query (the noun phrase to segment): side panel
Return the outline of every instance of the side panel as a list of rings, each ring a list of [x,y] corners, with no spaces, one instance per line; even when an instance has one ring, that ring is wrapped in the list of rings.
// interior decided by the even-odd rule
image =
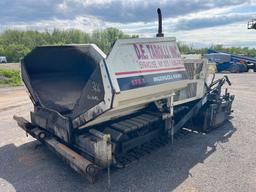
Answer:
[[[205,85],[208,75],[207,71],[208,69],[208,63],[206,59],[201,59],[201,55],[199,60],[199,58],[191,58],[191,54],[187,56],[183,56],[186,69],[190,80],[186,87],[175,91],[174,101],[174,105],[177,105],[192,101],[198,99],[202,98],[206,92]]]
[[[104,88],[104,101],[91,108],[86,112],[82,114],[73,120],[72,123],[73,127],[78,127],[83,125],[87,123],[88,125],[88,121],[92,120],[99,116],[107,111],[111,109],[111,103],[113,99],[113,92],[112,88],[108,74],[106,67],[104,63],[104,60],[103,60],[99,63],[101,76],[100,78],[102,79],[102,84]],[[95,87],[94,85],[94,89],[96,88],[97,91],[97,86]]]
[[[92,121],[86,124],[87,127],[104,121],[129,114],[146,107],[148,104],[158,100],[168,98],[177,90],[186,87],[189,81],[183,59],[182,59],[174,38],[148,38],[144,39],[127,39],[117,40],[112,50],[105,61],[113,89],[113,97],[112,108]]]
[[[135,39],[117,40],[111,52],[106,60],[107,66],[110,74],[114,89],[117,92],[127,91],[128,90],[163,84],[187,79],[186,70],[184,64],[177,46],[175,38],[148,38],[146,39]]]
[[[174,105],[178,105],[202,98],[204,95],[206,90],[205,87],[204,82],[201,80],[192,80],[191,83],[187,84],[187,86],[186,87],[175,91],[174,101]]]

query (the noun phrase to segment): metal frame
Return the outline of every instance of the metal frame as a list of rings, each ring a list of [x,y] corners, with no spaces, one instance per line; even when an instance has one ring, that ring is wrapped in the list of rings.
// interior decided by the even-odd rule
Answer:
[[[48,148],[54,152],[59,156],[67,163],[77,172],[85,176],[90,183],[94,183],[101,169],[101,168],[96,165],[76,152],[65,144],[61,143],[54,137],[44,129],[43,129],[32,124],[23,118],[21,117],[14,116],[14,118],[17,122],[20,127],[29,134],[36,139],[45,144]]]
[[[256,31],[256,19],[252,19],[252,20],[248,22],[247,27],[249,29],[255,29]]]

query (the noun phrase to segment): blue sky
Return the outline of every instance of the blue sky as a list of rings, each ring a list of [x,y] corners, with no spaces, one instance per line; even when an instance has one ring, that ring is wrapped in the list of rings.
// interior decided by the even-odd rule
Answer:
[[[179,41],[183,41],[196,46],[206,46],[212,44],[222,44],[226,46],[243,46],[256,47],[256,30],[247,30],[247,22],[256,16],[256,0],[231,0],[233,1],[224,0],[155,0],[148,1],[142,0],[39,0],[0,0],[0,7],[4,7],[0,13],[0,29],[1,31],[7,28],[14,28],[23,30],[30,29],[42,31],[55,28],[68,29],[74,28],[89,32],[95,29],[103,29],[107,27],[116,27],[127,33],[134,34],[138,34],[144,37],[150,37],[154,36],[157,30],[157,19],[156,10],[158,7],[162,9],[164,19],[163,26],[164,32],[166,36],[175,36]]]

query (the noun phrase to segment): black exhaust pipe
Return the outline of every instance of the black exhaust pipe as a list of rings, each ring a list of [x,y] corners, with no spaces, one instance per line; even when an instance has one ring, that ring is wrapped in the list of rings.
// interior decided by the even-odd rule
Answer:
[[[158,17],[158,32],[156,36],[157,37],[164,37],[164,34],[162,32],[162,16],[161,9],[159,8],[157,9]]]

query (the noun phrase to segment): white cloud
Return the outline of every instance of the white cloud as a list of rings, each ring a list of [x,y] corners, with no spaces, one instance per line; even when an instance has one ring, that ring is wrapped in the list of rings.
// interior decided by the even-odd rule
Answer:
[[[57,5],[57,11],[61,12],[65,11],[64,12],[68,10],[68,6],[66,2],[67,1],[63,1],[63,2]]]
[[[6,8],[0,12],[0,31],[7,28],[30,29],[42,31],[56,28],[63,29],[80,29],[86,32],[90,32],[96,29],[103,29],[107,27],[116,27],[127,33],[134,34],[138,34],[145,37],[154,36],[157,31],[157,21],[156,8],[161,6],[164,19],[163,25],[164,33],[168,36],[177,36],[177,39],[182,41],[198,43],[202,42],[207,44],[220,43],[228,46],[232,44],[253,46],[256,47],[255,39],[256,31],[248,31],[246,28],[246,22],[255,14],[256,4],[256,0],[235,0],[231,1],[227,0],[153,0],[149,1],[141,0],[49,0],[36,1],[32,0],[0,0],[0,6]]]
[[[173,33],[171,34],[176,36],[178,40],[196,44],[202,44],[202,43],[206,45],[217,44],[222,44],[225,46],[235,46],[252,47],[256,47],[256,39],[255,37],[256,33],[255,31],[251,31],[247,29],[246,23],[242,22],[238,22],[230,25],[216,27],[212,28],[208,28],[197,30],[182,32]]]
[[[79,16],[74,19],[70,20],[69,19],[63,20],[58,19],[46,20],[42,20],[34,22],[27,22],[11,23],[8,25],[2,26],[2,30],[7,29],[32,30],[43,31],[51,31],[55,29],[67,30],[72,29],[78,29],[89,33],[97,29],[103,29],[107,27],[106,23],[94,17],[90,16],[82,17]]]

